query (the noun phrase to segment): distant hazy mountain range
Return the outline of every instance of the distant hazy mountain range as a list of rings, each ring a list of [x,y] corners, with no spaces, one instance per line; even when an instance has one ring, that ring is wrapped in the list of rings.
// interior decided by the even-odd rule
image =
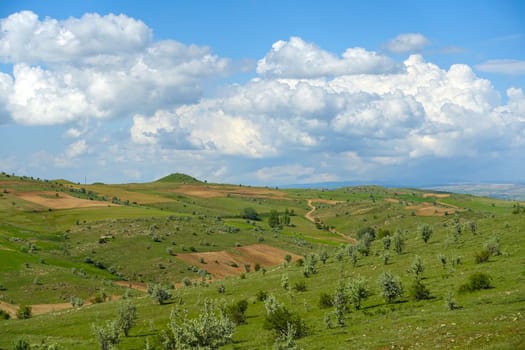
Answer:
[[[468,194],[511,200],[525,200],[525,184],[507,184],[485,183],[478,184],[474,183],[461,183],[457,184],[431,185],[407,186],[412,187],[437,191],[451,192],[463,194]],[[283,188],[317,188],[332,189],[349,186],[370,185],[378,185],[388,187],[408,187],[405,185],[397,185],[386,183],[371,183],[352,181],[346,182],[330,182],[306,184],[300,184],[279,186]]]

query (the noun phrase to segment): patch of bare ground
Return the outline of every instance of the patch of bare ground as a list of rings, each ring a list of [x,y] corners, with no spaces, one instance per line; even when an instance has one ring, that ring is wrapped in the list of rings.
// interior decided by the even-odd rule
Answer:
[[[238,186],[227,186],[201,185],[189,184],[180,186],[173,190],[173,192],[195,197],[208,198],[215,198],[231,196],[260,198],[277,199],[286,199],[286,194],[278,190],[267,188]]]
[[[399,200],[398,199],[390,198],[385,198],[384,200],[389,203],[399,203]]]
[[[433,197],[436,198],[445,198],[450,197],[450,194],[442,193],[424,193],[423,196],[423,198]]]
[[[445,206],[441,205],[437,205],[428,202],[424,202],[417,205],[407,206],[405,208],[406,210],[410,210],[414,211],[417,216],[442,216],[450,214],[454,214],[455,212],[459,211],[459,208],[451,205],[447,205]]]
[[[250,270],[253,271],[256,264],[266,268],[278,265],[284,262],[284,257],[288,254],[292,256],[292,260],[296,260],[301,257],[284,250],[263,244],[256,244],[237,248],[230,251],[225,251],[189,253],[178,254],[177,258],[187,263],[206,270],[211,274],[214,279],[220,279],[228,276],[239,275],[246,271],[246,265],[250,264]]]
[[[146,283],[137,282],[121,281],[116,281],[112,284],[119,286],[134,289],[143,292],[147,292],[147,287]]]
[[[61,192],[57,192],[47,191],[32,191],[30,192],[16,192],[15,195],[19,198],[52,209],[62,209],[85,208],[92,207],[115,206],[115,204],[111,204],[108,202],[92,200],[88,200],[75,197],[69,195]]]

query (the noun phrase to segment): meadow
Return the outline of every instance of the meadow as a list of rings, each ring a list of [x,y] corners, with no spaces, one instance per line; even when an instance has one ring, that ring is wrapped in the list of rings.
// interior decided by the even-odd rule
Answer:
[[[127,336],[120,334],[117,349],[167,349],[166,336],[171,314],[183,314],[189,319],[198,319],[210,299],[225,307],[246,300],[245,320],[236,325],[231,338],[221,348],[238,349],[525,349],[525,203],[443,192],[363,186],[331,190],[262,188],[205,183],[179,173],[147,184],[76,184],[63,180],[51,181],[1,174],[0,185],[0,308],[10,319],[0,319],[0,349],[15,349],[25,342],[33,349],[103,349],[93,330],[116,318],[122,305],[129,301],[136,309],[137,320]],[[305,328],[301,334],[271,328],[266,296],[274,299]],[[380,280],[389,272],[403,289],[389,301]],[[165,286],[171,295],[160,304],[146,292],[148,286]],[[27,319],[16,319],[17,307],[30,304],[34,313]],[[366,292],[356,302],[351,292],[358,280]],[[481,273],[490,282],[478,288],[468,283]],[[256,249],[264,249],[278,261],[268,265]],[[63,207],[65,198],[75,206]],[[423,240],[424,226],[430,235]]]

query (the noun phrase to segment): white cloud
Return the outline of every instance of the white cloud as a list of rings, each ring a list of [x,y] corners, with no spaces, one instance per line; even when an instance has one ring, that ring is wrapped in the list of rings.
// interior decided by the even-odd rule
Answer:
[[[497,60],[489,60],[479,64],[474,67],[480,71],[491,73],[498,73],[512,75],[520,75],[525,74],[525,60],[501,59]]]
[[[65,157],[70,159],[75,158],[87,152],[88,148],[86,141],[83,139],[81,139],[69,145],[66,149],[64,153]]]
[[[287,41],[278,41],[273,44],[272,48],[263,58],[258,61],[257,68],[257,73],[270,77],[295,78],[312,78],[345,74],[382,73],[391,72],[397,69],[396,64],[388,57],[358,47],[354,48],[348,48],[343,54],[341,58],[329,52],[323,50],[314,44],[306,42],[298,37],[292,37]]]
[[[388,42],[385,47],[388,51],[399,54],[401,53],[414,52],[418,52],[422,50],[427,44],[428,46],[429,40],[425,36],[419,33],[405,33],[399,35]]]
[[[144,23],[123,15],[109,15],[87,14],[79,18],[70,18],[63,21],[47,18],[40,21],[35,13],[26,11],[14,14],[0,21],[0,60],[13,64],[12,87],[2,82],[6,77],[0,76],[0,100],[5,100],[5,108],[15,122],[28,125],[48,125],[68,123],[91,118],[116,118],[139,113],[153,113],[159,109],[197,101],[202,94],[203,82],[229,71],[229,60],[214,55],[209,48],[192,45],[185,45],[172,40],[154,41],[150,30]]]

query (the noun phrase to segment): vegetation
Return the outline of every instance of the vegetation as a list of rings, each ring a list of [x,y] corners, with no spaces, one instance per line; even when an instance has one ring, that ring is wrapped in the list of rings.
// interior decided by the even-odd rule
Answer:
[[[281,190],[234,185],[208,184],[183,177],[143,184],[107,185],[80,185],[63,181],[50,181],[0,174],[0,188],[5,189],[0,198],[0,348],[73,349],[86,350],[100,348],[139,349],[219,348],[232,349],[272,348],[280,349],[457,348],[520,349],[525,342],[523,329],[525,300],[522,265],[525,247],[522,203],[454,194],[435,194],[424,191],[363,186],[326,190]],[[51,203],[68,198],[78,206],[64,209],[38,204],[39,195]],[[263,260],[270,248],[279,248],[272,263]],[[244,217],[245,208],[252,208],[260,220]],[[279,222],[272,228],[269,220],[273,210]],[[432,233],[425,243],[423,233],[426,224]],[[22,317],[29,308],[31,317],[17,320],[17,309]],[[310,220],[304,216],[312,210],[308,200],[316,205]],[[101,206],[82,207],[87,202]]]

